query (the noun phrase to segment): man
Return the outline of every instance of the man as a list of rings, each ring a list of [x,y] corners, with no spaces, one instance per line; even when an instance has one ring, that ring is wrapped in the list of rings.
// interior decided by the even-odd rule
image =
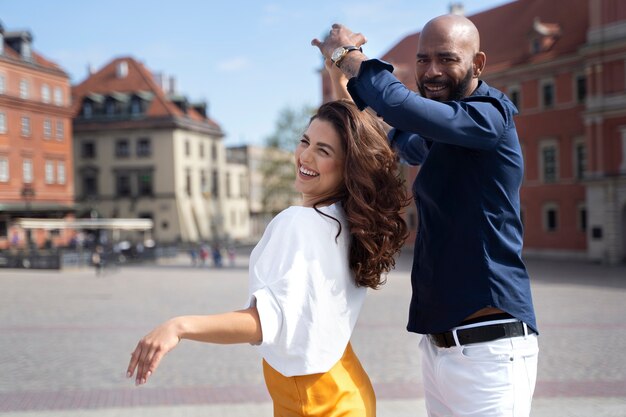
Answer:
[[[513,117],[518,111],[505,95],[478,79],[485,66],[486,56],[480,51],[478,31],[471,21],[461,16],[443,15],[428,22],[420,34],[417,54],[416,79],[420,95],[412,92],[392,75],[393,66],[378,60],[368,60],[359,47],[367,41],[364,36],[336,23],[324,41],[312,41],[349,81],[343,89],[337,69],[330,71],[335,90],[350,95],[361,109],[369,106],[393,127],[388,137],[404,161],[421,167],[413,187],[419,218],[412,272],[412,296],[407,330],[426,335],[420,342],[426,405],[430,416],[528,416],[536,379],[537,359],[537,329],[528,275],[521,257],[522,243],[519,192],[523,176],[523,160]]]

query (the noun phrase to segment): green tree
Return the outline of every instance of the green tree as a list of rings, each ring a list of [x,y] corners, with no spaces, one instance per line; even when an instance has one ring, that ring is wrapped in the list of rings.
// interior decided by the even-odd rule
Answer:
[[[284,108],[279,114],[274,132],[265,140],[265,152],[260,166],[263,177],[263,185],[262,202],[264,212],[272,216],[291,205],[300,197],[294,190],[295,172],[293,158],[293,154],[302,134],[306,129],[310,118],[314,113],[314,108],[305,104],[301,109]]]

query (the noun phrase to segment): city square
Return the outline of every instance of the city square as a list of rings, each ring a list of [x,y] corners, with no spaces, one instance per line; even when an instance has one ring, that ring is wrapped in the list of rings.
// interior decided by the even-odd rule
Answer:
[[[271,403],[264,385],[260,359],[253,347],[246,345],[211,345],[184,341],[166,357],[147,385],[138,387],[124,375],[130,353],[140,338],[161,321],[176,315],[217,313],[242,308],[247,300],[247,250],[240,250],[233,266],[220,268],[191,266],[186,255],[153,265],[122,267],[97,276],[93,269],[71,269],[60,271],[5,270],[0,273],[0,350],[0,415],[15,417],[56,416],[242,416],[271,415]],[[626,412],[626,311],[626,268],[584,262],[533,260],[527,262],[531,274],[540,335],[540,353],[538,379],[533,405],[532,417],[565,416],[624,416]],[[382,290],[370,291],[352,340],[354,347],[377,390],[378,416],[425,416],[418,349],[419,335],[408,333],[405,329],[410,289],[410,252],[407,248]]]

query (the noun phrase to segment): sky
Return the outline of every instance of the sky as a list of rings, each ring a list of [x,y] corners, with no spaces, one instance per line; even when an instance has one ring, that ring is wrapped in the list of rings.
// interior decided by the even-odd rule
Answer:
[[[323,65],[318,49],[309,45],[312,38],[323,38],[334,22],[342,23],[356,32],[361,32],[369,39],[363,50],[370,57],[380,57],[406,36],[419,31],[426,22],[434,17],[448,12],[451,0],[365,0],[357,1],[316,0],[312,1],[260,0],[255,1],[233,0],[110,0],[106,1],[70,0],[0,0],[0,19],[6,31],[29,30],[33,36],[33,49],[61,66],[69,75],[71,84],[81,83],[86,77],[89,65],[97,70],[116,57],[131,56],[144,63],[151,71],[175,77],[177,90],[194,101],[207,101],[209,116],[218,123],[225,132],[225,145],[260,144],[273,132],[281,110],[288,108],[300,109],[304,106],[318,106],[321,101],[321,84],[319,72]],[[464,0],[463,5],[467,16],[510,2],[510,0]]]

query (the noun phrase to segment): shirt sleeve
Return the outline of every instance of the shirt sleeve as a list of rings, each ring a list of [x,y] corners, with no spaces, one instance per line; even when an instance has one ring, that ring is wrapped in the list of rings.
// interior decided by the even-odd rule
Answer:
[[[424,139],[419,135],[412,133],[398,130],[394,128],[390,130],[388,137],[390,144],[396,151],[400,158],[400,162],[409,165],[421,165],[424,161],[428,152],[428,148]]]
[[[402,131],[418,134],[433,141],[477,149],[493,149],[505,132],[512,116],[496,98],[484,96],[472,97],[458,101],[440,102],[423,98],[403,85],[392,73],[394,67],[383,61],[374,59],[362,62],[358,76],[349,80],[348,90],[356,104],[362,109],[369,106],[390,125]]]
[[[267,362],[286,376],[325,372],[339,360],[348,342],[358,315],[364,292],[356,287],[347,263],[347,250],[345,239],[339,239],[336,243],[337,223],[314,212],[296,218],[282,219],[273,226],[261,252],[257,254],[251,273],[255,275],[257,284],[251,291],[251,303],[256,303],[261,323],[263,338],[259,348]],[[359,304],[357,309],[353,308],[355,301]],[[342,234],[348,233],[344,227]]]

